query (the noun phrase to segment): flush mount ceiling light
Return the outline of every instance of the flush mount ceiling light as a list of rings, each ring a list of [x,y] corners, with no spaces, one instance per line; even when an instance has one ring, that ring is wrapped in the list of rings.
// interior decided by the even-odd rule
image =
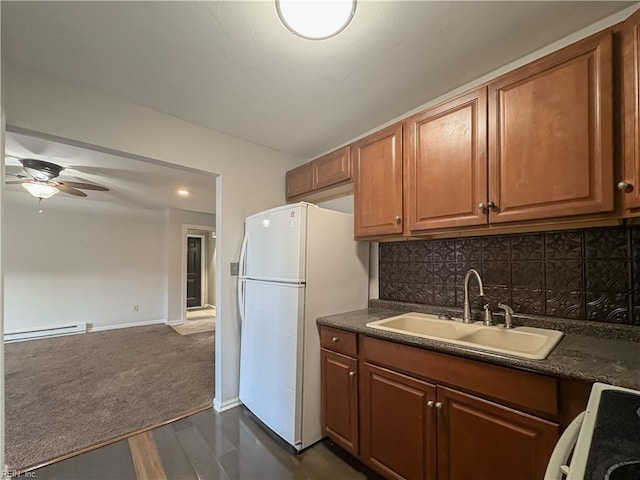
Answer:
[[[21,183],[22,187],[24,188],[33,196],[40,199],[46,199],[51,197],[59,192],[59,189],[53,186],[47,184],[35,182],[33,183]]]
[[[313,0],[276,0],[276,8],[279,16],[284,25],[293,33],[305,39],[316,40],[328,39],[336,35],[346,28],[355,14],[356,6],[356,0],[327,0],[323,1]]]
[[[177,191],[177,194],[181,196],[185,196],[185,197],[190,195],[190,193],[189,191],[184,189],[181,189]]]

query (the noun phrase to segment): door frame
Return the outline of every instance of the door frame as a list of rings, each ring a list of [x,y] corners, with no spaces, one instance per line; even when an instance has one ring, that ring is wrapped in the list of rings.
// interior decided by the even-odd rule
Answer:
[[[182,224],[182,239],[181,243],[182,247],[181,256],[181,267],[182,271],[181,276],[181,297],[180,301],[181,309],[181,323],[186,323],[186,316],[187,309],[186,302],[186,291],[187,269],[187,239],[189,236],[200,237],[205,237],[204,235],[198,234],[192,234],[188,233],[188,230],[202,230],[211,233],[215,232],[215,227],[210,226],[187,224]],[[201,257],[202,267],[201,276],[205,275],[205,255],[202,255],[202,250],[204,250],[204,240],[201,244]],[[201,289],[204,289],[204,283],[201,279]],[[202,300],[204,300],[204,292],[201,293]],[[206,305],[203,301],[201,306]]]

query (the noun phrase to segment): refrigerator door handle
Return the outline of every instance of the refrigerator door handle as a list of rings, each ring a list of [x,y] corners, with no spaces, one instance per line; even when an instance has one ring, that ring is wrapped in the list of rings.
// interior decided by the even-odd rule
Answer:
[[[248,236],[246,232],[245,232],[240,253],[238,273],[238,278],[237,291],[239,312],[240,326],[241,328],[244,321],[244,282],[243,278],[245,271],[246,249],[248,241]]]
[[[248,242],[248,234],[245,230],[245,234],[242,243],[239,260],[239,265],[238,272],[239,278],[243,278],[246,273],[246,254]]]

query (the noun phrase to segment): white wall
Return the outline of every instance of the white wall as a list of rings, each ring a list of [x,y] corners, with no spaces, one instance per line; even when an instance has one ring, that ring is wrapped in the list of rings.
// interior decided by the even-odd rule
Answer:
[[[86,211],[70,211],[45,205],[44,214],[37,214],[37,202],[27,204],[14,202],[5,196],[5,216],[3,225],[5,264],[4,310],[5,332],[80,322],[90,323],[95,327],[105,327],[164,319],[164,223],[163,212],[124,210],[111,212],[91,210],[90,203]],[[138,312],[134,312],[133,305],[138,305]]]
[[[85,87],[14,65],[4,63],[2,67],[4,97],[8,128],[41,133],[91,146],[189,167],[219,175],[216,179],[216,223],[218,267],[216,273],[217,324],[216,347],[215,403],[217,407],[231,406],[237,399],[239,372],[239,328],[235,290],[238,279],[229,275],[229,263],[237,262],[243,233],[243,220],[247,215],[284,203],[284,175],[287,170],[300,163],[300,159],[193,124]]]
[[[167,250],[166,257],[167,261],[166,308],[166,317],[171,324],[181,321],[184,313],[182,309],[184,301],[184,281],[186,274],[183,263],[186,246],[183,230],[183,225],[211,226],[212,230],[215,226],[215,215],[176,209],[166,209],[166,228],[165,233],[167,241],[166,245]]]

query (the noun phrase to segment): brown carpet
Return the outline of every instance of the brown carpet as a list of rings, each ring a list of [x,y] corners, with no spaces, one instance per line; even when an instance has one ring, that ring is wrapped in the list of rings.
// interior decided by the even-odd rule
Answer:
[[[5,344],[6,460],[10,470],[20,470],[119,436],[169,420],[201,407],[211,405],[214,389],[214,332],[183,336],[164,324]]]

